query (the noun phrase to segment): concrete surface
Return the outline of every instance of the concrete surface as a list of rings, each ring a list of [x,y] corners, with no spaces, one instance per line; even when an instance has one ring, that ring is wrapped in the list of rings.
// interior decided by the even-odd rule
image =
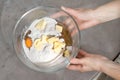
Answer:
[[[3,38],[0,35],[0,80],[60,80],[61,77],[61,80],[88,80],[97,72],[90,72],[82,73],[73,71],[65,70],[64,72],[54,73],[49,74],[37,72],[26,67],[17,57],[14,51],[13,51],[9,48],[13,46],[5,46]],[[4,0],[0,0],[0,17],[1,21],[0,25],[5,28],[6,33],[8,32],[10,35],[9,30],[12,30],[12,26],[13,28],[16,22],[22,14],[28,10],[37,6],[50,6],[59,7],[62,5],[69,7],[73,7],[74,8],[78,7],[89,8],[94,8],[97,6],[101,5],[110,1],[111,0],[6,0],[4,7],[3,6]],[[119,51],[120,49],[120,19],[116,19],[118,20],[111,21],[97,26],[93,28],[88,29],[83,31],[81,31],[81,48],[93,53],[97,53],[105,56],[111,58],[109,59],[113,59]],[[9,38],[9,35],[8,36]]]

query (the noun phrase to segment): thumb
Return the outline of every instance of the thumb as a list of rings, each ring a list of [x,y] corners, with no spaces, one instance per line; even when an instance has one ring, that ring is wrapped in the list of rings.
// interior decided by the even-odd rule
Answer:
[[[74,59],[71,59],[70,63],[73,64],[83,64],[84,63],[84,59],[80,58],[82,59],[72,58]]]
[[[77,17],[78,12],[76,10],[69,8],[63,7],[62,5],[61,9],[66,12],[70,14],[72,16]]]

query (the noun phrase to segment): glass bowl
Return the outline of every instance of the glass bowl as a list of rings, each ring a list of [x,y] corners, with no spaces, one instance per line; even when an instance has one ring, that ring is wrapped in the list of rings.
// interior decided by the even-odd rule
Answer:
[[[45,72],[52,72],[57,71],[61,69],[63,69],[70,64],[70,59],[74,57],[76,57],[77,54],[79,50],[80,44],[80,32],[77,24],[73,17],[71,16],[67,13],[63,11],[61,12],[65,14],[63,15],[55,18],[56,22],[57,21],[64,24],[66,28],[70,34],[72,42],[72,49],[71,53],[69,57],[62,58],[61,56],[56,56],[58,57],[49,62],[39,63],[39,65],[37,65],[33,63],[29,60],[25,54],[22,44],[22,37],[25,31],[30,25],[34,20],[39,19],[45,17],[51,17],[51,15],[55,15],[59,13],[60,13],[61,10],[56,8],[50,7],[39,7],[32,9],[28,11],[24,14],[23,15],[17,22],[13,30],[13,36],[12,36],[14,48],[16,52],[17,55],[24,64],[33,69],[38,71]],[[64,22],[68,20],[68,19],[70,20],[70,24]],[[72,28],[67,28],[70,26],[72,26]],[[75,34],[74,32],[75,30]]]

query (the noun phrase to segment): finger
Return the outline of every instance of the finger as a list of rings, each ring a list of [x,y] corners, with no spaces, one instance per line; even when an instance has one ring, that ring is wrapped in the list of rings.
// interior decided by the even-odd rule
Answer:
[[[77,29],[73,29],[72,33],[71,31],[71,36],[73,36],[78,33],[78,30]]]
[[[64,24],[69,25],[71,24],[71,19],[69,18],[65,20],[64,23]]]
[[[61,9],[68,13],[73,17],[79,20],[84,20],[85,19],[86,21],[87,17],[85,16],[86,15],[81,12],[80,11],[83,11],[83,9],[80,10],[75,10],[76,9],[67,8],[62,6]],[[78,12],[79,11],[79,12]]]
[[[88,53],[83,50],[80,50],[77,56],[77,58],[81,58],[89,55]]]
[[[61,9],[73,16],[76,17],[77,17],[78,12],[73,9],[64,7],[62,5]]]
[[[82,12],[86,10],[83,8],[76,8],[77,11]]]
[[[85,62],[83,61],[85,60],[81,59],[74,58],[70,60],[70,63],[73,64],[83,64]]]
[[[69,28],[70,31],[73,31],[74,27],[74,23],[73,25],[72,22],[71,23],[68,28]]]
[[[69,31],[71,31],[73,37],[74,36],[76,32],[77,33],[78,32],[78,29],[77,30],[74,23],[73,20],[70,19],[70,18],[66,19],[64,23],[68,25],[68,29],[69,29]],[[79,21],[79,25],[81,23],[81,21]],[[78,23],[77,19],[76,21]],[[75,30],[76,29],[76,31]],[[75,29],[74,28],[75,28]],[[73,33],[72,33],[73,32]]]
[[[80,65],[71,65],[67,67],[67,68],[71,70],[78,71],[80,70],[82,66]]]
[[[85,70],[84,70],[82,65],[71,65],[67,67],[69,70],[80,71],[81,72],[85,72]]]
[[[77,58],[83,58],[84,56],[78,53],[76,57]]]
[[[67,16],[67,14],[65,12],[61,11],[59,12],[58,12],[50,16],[52,18],[57,18],[63,16]]]
[[[82,50],[80,50],[79,53],[80,55],[85,56],[89,56],[89,55],[86,51]]]
[[[61,9],[68,13],[75,18],[79,20],[88,20],[88,17],[84,14],[86,13],[81,12],[83,11],[83,9],[77,10],[69,8],[63,7],[62,5]]]
[[[67,24],[67,27],[70,33],[71,34],[73,32],[74,28],[74,23],[73,25],[71,21],[68,22],[70,23],[66,22],[64,23]],[[71,36],[72,36],[73,35],[71,35]]]
[[[65,20],[64,23],[65,24],[66,24],[68,29],[71,34],[71,36],[75,36],[73,35],[78,31],[75,31],[74,27],[75,28],[73,23],[71,19],[70,20],[69,18]]]

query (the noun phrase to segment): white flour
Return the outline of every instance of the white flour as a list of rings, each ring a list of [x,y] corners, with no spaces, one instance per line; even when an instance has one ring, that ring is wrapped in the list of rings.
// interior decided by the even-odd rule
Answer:
[[[43,18],[38,20],[33,21],[33,22],[30,26],[26,31],[25,34],[30,30],[31,30],[31,34],[29,36],[30,38],[31,36],[33,43],[35,39],[38,38],[39,38],[43,35],[55,35],[57,37],[61,36],[61,33],[59,32],[55,29],[55,25],[57,24],[57,21],[53,19],[46,17]],[[38,51],[37,51],[33,45],[32,46],[30,49],[27,48],[25,44],[25,41],[24,38],[22,42],[24,51],[29,60],[35,63],[43,62],[47,62],[50,61],[59,55],[61,53],[55,53],[52,49],[53,45],[47,43],[43,45],[42,50]],[[40,20],[44,19],[47,23],[47,24],[44,30],[39,30],[35,28],[35,26]],[[65,41],[63,40],[65,39],[60,39],[61,42]],[[24,36],[25,38],[25,35]]]

